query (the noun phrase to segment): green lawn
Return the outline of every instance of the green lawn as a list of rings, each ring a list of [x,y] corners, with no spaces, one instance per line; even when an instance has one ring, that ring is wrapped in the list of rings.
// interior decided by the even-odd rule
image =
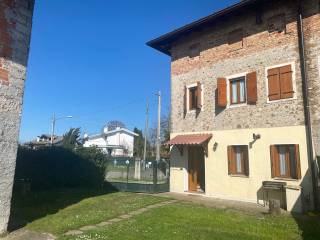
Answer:
[[[113,193],[93,192],[84,194],[84,191],[77,191],[73,190],[56,193],[39,194],[38,201],[30,203],[15,201],[15,211],[20,212],[15,214],[16,218],[23,217],[29,222],[25,227],[36,231],[53,233],[61,240],[101,239],[116,240],[140,240],[145,239],[160,240],[176,240],[189,239],[202,240],[225,239],[276,239],[320,239],[320,216],[300,216],[299,218],[286,215],[275,217],[265,214],[239,211],[228,209],[223,210],[205,207],[201,205],[181,202],[150,210],[140,215],[135,216],[129,220],[123,220],[117,223],[91,231],[77,237],[67,237],[62,234],[68,230],[78,228],[85,225],[95,224],[153,203],[167,200],[166,198],[132,193]],[[53,195],[58,195],[54,201],[49,201],[50,205],[44,204],[40,197],[46,199]],[[47,210],[50,214],[44,214]]]
[[[96,224],[107,219],[113,218],[119,215],[124,214],[151,204],[163,201],[168,199],[155,197],[149,195],[145,195],[129,193],[106,193],[101,191],[89,190],[60,190],[58,191],[48,191],[42,192],[14,200],[13,209],[13,214],[14,222],[18,222],[20,226],[26,224],[27,229],[55,234],[61,234],[71,229],[75,229],[90,224]]]
[[[319,219],[305,219],[305,224],[308,226],[309,234],[303,233],[299,228],[295,219],[288,216],[273,217],[268,215],[252,214],[248,214],[232,210],[222,210],[210,208],[192,204],[179,203],[152,210],[142,215],[126,221],[97,230],[87,232],[86,234],[76,237],[63,237],[60,239],[69,240],[91,239],[126,240],[144,239],[161,240],[212,240],[217,239],[240,240],[273,239],[277,240],[298,239],[320,239],[320,224]]]

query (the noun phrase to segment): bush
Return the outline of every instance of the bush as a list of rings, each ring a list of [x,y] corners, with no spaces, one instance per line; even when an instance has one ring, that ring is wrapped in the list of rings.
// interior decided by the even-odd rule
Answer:
[[[15,179],[17,183],[22,180],[26,181],[27,180],[31,182],[31,188],[34,189],[70,188],[79,187],[98,187],[102,186],[105,177],[104,156],[98,149],[90,148],[81,148],[74,150],[70,150],[65,148],[59,147],[41,148],[43,149],[33,150],[21,147],[18,150]]]

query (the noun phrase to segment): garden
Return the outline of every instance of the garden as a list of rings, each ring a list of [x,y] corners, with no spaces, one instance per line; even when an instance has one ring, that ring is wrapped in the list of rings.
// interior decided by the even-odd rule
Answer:
[[[94,149],[87,149],[47,148],[35,150],[20,148],[18,153],[16,179],[14,190],[10,223],[10,231],[21,230],[43,233],[48,233],[61,240],[100,239],[122,239],[126,240],[145,239],[201,239],[205,240],[222,239],[320,239],[320,216],[314,213],[305,215],[295,215],[283,214],[279,216],[270,215],[264,212],[240,210],[236,208],[219,208],[183,200],[175,201],[170,197],[157,194],[147,194],[123,192],[119,192],[105,181],[105,169],[104,156],[98,151]]]

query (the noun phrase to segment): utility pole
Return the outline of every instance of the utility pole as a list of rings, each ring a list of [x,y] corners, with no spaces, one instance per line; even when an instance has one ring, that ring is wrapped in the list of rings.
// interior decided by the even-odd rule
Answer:
[[[157,134],[156,151],[156,160],[159,161],[160,159],[160,146],[161,142],[160,135],[161,119],[161,91],[159,91],[157,95],[158,97],[158,119]]]
[[[54,112],[52,119],[51,126],[52,127],[51,130],[51,146],[53,146],[54,137],[55,129],[55,125],[57,120],[68,118],[74,118],[71,116],[67,116],[56,118],[56,116]]]
[[[146,115],[145,130],[144,148],[143,159],[143,165],[145,168],[146,164],[146,159],[147,143],[148,128],[149,114],[149,104],[147,99],[146,110]]]
[[[53,113],[52,121],[51,136],[51,146],[53,146],[54,135],[55,127],[56,120],[55,113]]]
[[[161,141],[160,137],[161,115],[161,93],[160,91],[156,94],[158,97],[158,122],[156,138],[156,161],[154,161],[153,168],[153,191],[154,193],[158,191],[157,178],[158,164],[160,160],[160,147]]]

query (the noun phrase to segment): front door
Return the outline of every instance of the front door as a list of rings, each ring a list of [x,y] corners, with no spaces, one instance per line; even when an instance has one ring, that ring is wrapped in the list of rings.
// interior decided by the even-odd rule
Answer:
[[[188,187],[189,185],[188,190],[192,192],[203,192],[205,191],[204,187],[205,185],[204,181],[205,177],[204,164],[204,153],[202,147],[198,146],[193,146],[188,148]]]

